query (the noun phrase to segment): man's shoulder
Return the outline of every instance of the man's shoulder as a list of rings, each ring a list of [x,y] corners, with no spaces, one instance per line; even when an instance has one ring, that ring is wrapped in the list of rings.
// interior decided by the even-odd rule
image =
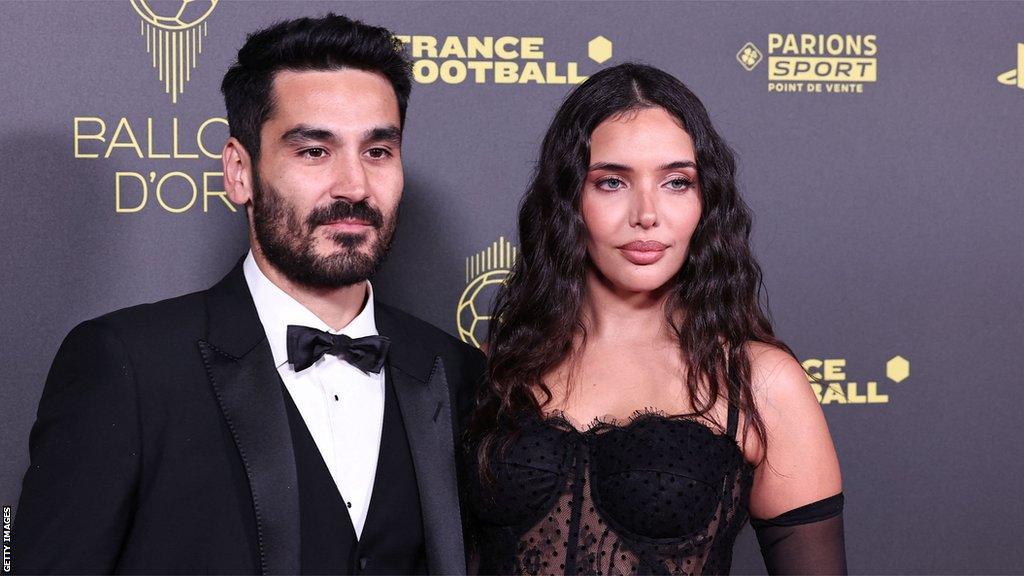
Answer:
[[[205,325],[205,291],[199,291],[154,302],[135,305],[110,312],[84,322],[79,326],[87,326],[112,332],[126,343],[142,340],[172,340],[177,336],[196,338],[203,333]]]
[[[378,316],[389,324],[401,327],[404,337],[417,342],[439,355],[470,361],[483,361],[483,354],[479,349],[463,342],[445,331],[401,309],[376,301],[374,305],[378,312]]]
[[[123,308],[79,323],[65,336],[55,357],[51,371],[71,370],[75,372],[94,370],[108,370],[112,367],[131,365],[138,370],[160,370],[166,373],[169,367],[180,366],[184,351],[195,350],[195,342],[205,334],[205,310],[202,293],[193,293],[165,300]]]

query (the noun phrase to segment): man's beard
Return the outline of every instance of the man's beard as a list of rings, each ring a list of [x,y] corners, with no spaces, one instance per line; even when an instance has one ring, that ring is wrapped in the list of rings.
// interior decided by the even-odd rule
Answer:
[[[339,200],[331,204],[313,209],[303,222],[292,206],[271,186],[262,184],[259,177],[254,174],[253,217],[255,236],[262,252],[273,266],[294,283],[314,288],[335,288],[355,285],[371,277],[385,260],[393,238],[397,223],[397,209],[391,217],[386,219],[381,212],[364,201],[355,203]],[[339,232],[326,239],[342,249],[325,257],[315,252],[316,238],[314,234],[319,225],[347,217],[357,218],[370,224],[371,228],[368,233],[354,234]],[[359,251],[359,246],[369,244],[369,254]]]

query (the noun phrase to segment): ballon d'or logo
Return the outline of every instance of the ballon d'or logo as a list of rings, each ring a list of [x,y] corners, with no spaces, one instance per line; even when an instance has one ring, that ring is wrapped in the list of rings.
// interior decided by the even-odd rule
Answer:
[[[458,335],[462,341],[480,347],[486,336],[495,295],[510,273],[516,259],[518,251],[510,242],[501,237],[490,246],[477,254],[466,259],[466,278],[467,286],[460,298],[456,311],[456,319]]]
[[[197,58],[202,52],[203,39],[207,34],[207,18],[220,0],[130,0],[131,5],[140,17],[140,34],[145,38],[147,51],[151,56],[153,68],[157,70],[159,79],[164,85],[165,92],[170,95],[173,103],[177,103],[178,97],[184,90],[185,83],[189,81],[191,72],[197,66]]]

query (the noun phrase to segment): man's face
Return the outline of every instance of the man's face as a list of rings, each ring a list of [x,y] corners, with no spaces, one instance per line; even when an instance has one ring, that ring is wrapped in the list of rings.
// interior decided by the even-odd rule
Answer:
[[[271,264],[292,281],[312,288],[333,288],[357,284],[372,275],[386,255],[396,227],[398,207],[403,187],[400,120],[397,99],[389,82],[380,74],[351,69],[328,71],[281,71],[275,77],[272,90],[273,112],[261,129],[261,149],[258,164],[253,171],[252,223],[258,246]]]

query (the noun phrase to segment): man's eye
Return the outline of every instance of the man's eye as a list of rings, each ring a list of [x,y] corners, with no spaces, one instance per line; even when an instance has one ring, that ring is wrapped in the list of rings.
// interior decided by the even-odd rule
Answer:
[[[325,156],[327,152],[324,148],[318,147],[302,150],[302,154],[307,157],[316,159],[321,158]]]
[[[392,154],[388,149],[379,147],[368,149],[367,153],[371,158],[376,159],[381,159],[386,158],[391,156]]]

